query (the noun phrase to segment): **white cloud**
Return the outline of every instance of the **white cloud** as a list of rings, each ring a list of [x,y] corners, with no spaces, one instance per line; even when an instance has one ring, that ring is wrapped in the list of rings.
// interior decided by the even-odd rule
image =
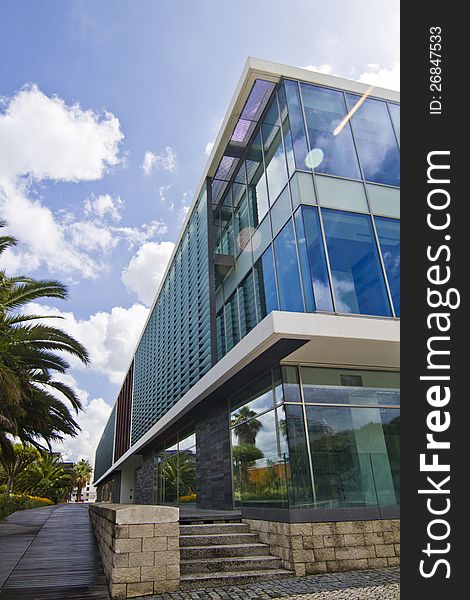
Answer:
[[[90,249],[81,244],[73,244],[77,240],[76,231],[69,230],[70,220],[62,223],[54,213],[32,194],[34,184],[44,180],[72,182],[100,179],[109,168],[119,164],[119,145],[123,137],[118,118],[107,112],[101,114],[80,108],[78,104],[68,107],[62,99],[55,97],[49,98],[39,90],[36,85],[26,87],[10,98],[3,101],[0,117],[0,209],[2,216],[9,224],[9,232],[19,239],[21,246],[11,250],[2,257],[2,263],[15,271],[27,267],[29,272],[45,263],[51,272],[80,275],[84,277],[97,277],[104,267],[100,260],[91,256]],[[96,210],[117,215],[118,203],[113,202],[114,210],[109,206],[109,199],[97,200],[96,206],[90,202],[90,211]],[[97,239],[92,248],[108,248],[112,245],[108,237],[88,228],[87,235]]]
[[[208,142],[205,147],[205,154],[209,156],[213,148],[215,141],[215,140]]]
[[[148,242],[142,245],[135,255],[133,256],[128,265],[122,274],[122,280],[128,291],[135,293],[140,301],[149,306],[152,304],[156,292],[164,273],[175,244],[168,241],[158,243],[154,242]]]
[[[369,64],[365,66],[365,71],[359,76],[358,80],[361,82],[380,87],[396,90],[400,90],[400,62],[395,62],[390,69],[382,67],[378,64]]]
[[[115,227],[111,228],[119,237],[127,242],[130,249],[131,248],[137,245],[141,245],[156,236],[166,234],[168,230],[166,223],[162,220],[154,220],[143,224],[139,228],[135,227]]]
[[[106,376],[112,384],[121,384],[127,368],[148,314],[148,308],[137,302],[128,309],[119,306],[113,307],[110,312],[100,311],[93,314],[87,319],[77,319],[72,312],[64,312],[52,307],[36,303],[30,303],[24,308],[28,314],[53,315],[63,319],[48,319],[48,323],[64,330],[83,344],[89,352],[91,361],[91,368],[94,372]],[[78,360],[71,357],[66,357],[72,367],[81,370],[86,368]]]
[[[102,177],[107,167],[118,165],[118,147],[123,137],[118,119],[110,113],[98,114],[90,110],[82,110],[78,104],[67,106],[63,100],[57,97],[50,98],[40,91],[37,86],[31,85],[23,89],[10,99],[0,117],[0,161],[2,176],[13,180],[20,176],[28,175],[37,180],[48,179],[66,181],[95,180]]]
[[[85,200],[84,205],[84,211],[85,215],[93,215],[102,218],[109,215],[113,221],[121,221],[121,215],[120,211],[124,206],[124,202],[118,195],[116,198],[112,198],[109,194],[103,194],[105,195],[93,196]]]
[[[66,437],[63,442],[57,442],[53,444],[53,450],[61,452],[63,460],[70,460],[76,462],[81,459],[89,460],[92,465],[94,464],[95,452],[102,433],[111,412],[111,407],[105,402],[103,398],[94,398],[90,399],[88,392],[80,388],[72,375],[68,374],[55,377],[73,388],[80,399],[84,410],[74,417],[81,429],[77,437]]]
[[[161,154],[156,154],[150,151],[146,151],[144,157],[141,167],[147,176],[154,170],[161,169],[172,172],[176,169],[176,155],[173,149],[168,145]]]
[[[305,69],[325,74],[334,75],[335,75],[333,68],[330,64],[326,64],[326,63],[319,66],[311,65],[307,65],[303,67]]]

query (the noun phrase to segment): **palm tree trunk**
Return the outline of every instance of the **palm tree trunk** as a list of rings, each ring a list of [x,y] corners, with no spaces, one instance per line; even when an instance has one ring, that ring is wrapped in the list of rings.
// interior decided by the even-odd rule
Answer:
[[[81,502],[81,496],[82,488],[81,486],[77,486],[77,493],[76,502]]]

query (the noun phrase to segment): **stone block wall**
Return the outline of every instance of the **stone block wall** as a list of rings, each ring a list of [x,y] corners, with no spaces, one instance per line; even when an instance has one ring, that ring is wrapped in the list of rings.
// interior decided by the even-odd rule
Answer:
[[[179,531],[179,509],[173,507],[101,504],[90,504],[90,518],[93,526],[110,592],[112,598],[127,598],[179,590],[180,568]]]
[[[242,520],[249,525],[251,531],[258,533],[261,542],[269,544],[271,554],[279,557],[284,568],[294,571],[297,576],[312,574],[387,567],[399,565],[400,547],[400,519],[358,521],[303,523],[288,523],[249,519]]]

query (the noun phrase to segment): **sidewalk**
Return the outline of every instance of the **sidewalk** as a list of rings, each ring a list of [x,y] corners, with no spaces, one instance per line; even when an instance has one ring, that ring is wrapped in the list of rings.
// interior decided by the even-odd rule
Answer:
[[[105,578],[88,515],[88,506],[83,504],[69,504],[21,511],[8,516],[0,525],[0,600],[108,600],[109,596]]]
[[[22,511],[12,514],[0,524],[0,600],[109,600],[109,595],[99,555],[88,515],[88,504],[69,504]],[[387,569],[295,577],[230,587],[175,592],[145,597],[140,600],[268,600],[275,598],[302,600],[394,600],[399,598],[399,568]]]

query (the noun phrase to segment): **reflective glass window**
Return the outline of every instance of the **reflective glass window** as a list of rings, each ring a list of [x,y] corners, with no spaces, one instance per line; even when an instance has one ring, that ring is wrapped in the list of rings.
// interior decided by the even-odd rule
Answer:
[[[390,505],[399,504],[395,480],[392,470],[392,461],[396,470],[397,463],[394,456],[389,457],[389,445],[393,453],[396,448],[392,439],[387,445],[387,438],[393,437],[393,430],[398,432],[399,420],[399,409],[332,407],[306,406],[307,422],[313,466],[313,472],[316,504],[331,507],[344,507]]]
[[[311,473],[307,444],[306,440],[305,423],[302,406],[300,405],[290,404],[285,406],[285,414],[286,418],[282,423],[280,429],[287,431],[290,465],[291,471],[290,492],[291,504],[297,508],[310,508],[313,504],[313,495]]]
[[[299,94],[298,83],[294,81],[285,80],[279,91],[279,97],[281,108],[281,114],[283,103],[287,104],[290,124],[291,141],[293,149],[296,167],[302,170],[306,168],[305,160],[308,153],[308,148],[306,138],[304,122]]]
[[[389,103],[388,105],[392,120],[394,127],[398,140],[399,142],[400,140],[400,105]]]
[[[265,119],[261,127],[264,151],[264,155],[270,202],[272,205],[287,182],[287,171],[280,126],[270,123]],[[277,104],[273,104],[277,108]]]
[[[281,310],[302,312],[304,311],[296,249],[294,230],[292,219],[291,218],[278,235],[274,241],[274,245],[278,278],[280,305]]]
[[[375,217],[375,222],[386,273],[392,297],[396,316],[400,316],[400,222],[397,220],[379,217]]]
[[[269,247],[255,265],[254,271],[255,275],[255,290],[258,307],[259,320],[263,318],[272,311],[279,309],[277,294],[273,255],[272,246]]]
[[[227,302],[225,306],[226,335],[226,348],[227,352],[231,350],[233,346],[237,344],[240,339],[239,326],[238,311],[237,296],[235,292]]]
[[[254,294],[254,281],[253,272],[250,272],[248,276],[243,280],[238,289],[239,303],[240,321],[241,337],[245,336],[256,324],[256,314]]]
[[[297,211],[296,216],[296,222],[300,230],[304,229],[303,234],[305,236],[310,268],[311,285],[313,285],[314,294],[316,309],[324,311],[333,311],[333,306],[325,252],[319,219],[318,209],[314,207],[302,207],[301,211]]]
[[[232,441],[233,473],[235,504],[244,506],[277,507],[288,507],[288,496],[287,491],[289,470],[288,465],[288,454],[285,431],[281,429],[286,420],[282,418],[282,410],[277,409],[263,414],[232,428]]]
[[[400,162],[399,151],[386,103],[382,101],[368,98],[351,117],[351,121],[359,156],[365,179],[369,181],[396,186],[400,186]],[[352,94],[346,94],[349,111],[355,106],[360,97]]]
[[[234,231],[236,250],[237,254],[244,248],[250,237],[249,223],[248,202],[246,194],[243,194],[242,199],[235,210],[234,217],[234,225],[235,223]]]
[[[225,328],[224,309],[222,308],[218,313],[216,317],[216,328],[217,350],[217,355],[220,360],[225,354]]]
[[[231,416],[231,425],[235,426],[273,408],[273,396],[271,371],[269,370],[259,376],[255,382],[251,382],[248,386],[246,386],[230,398]],[[245,440],[245,443],[255,443],[254,437],[253,440]]]
[[[298,248],[300,263],[305,303],[306,312],[315,312],[315,305],[309,261],[307,245],[302,218],[301,210],[298,210],[294,216],[297,236]]]
[[[258,133],[247,151],[247,159],[245,162],[247,175],[248,191],[250,206],[250,210],[253,217],[253,227],[257,226],[261,221],[267,212],[269,207],[266,180],[264,170],[262,150],[261,135]]]
[[[336,302],[336,311],[341,312],[348,312],[362,314],[391,316],[391,312],[376,243],[374,237],[370,216],[326,209],[322,213]]]
[[[343,93],[339,91],[323,88],[307,84],[301,84],[302,95],[303,99],[311,150],[307,159],[307,167],[312,168],[317,172],[357,179],[361,177],[353,140],[349,123],[346,123],[340,132],[336,133],[336,129],[346,114],[346,108]]]
[[[295,170],[295,164],[294,151],[287,106],[285,93],[282,87],[278,94],[279,107],[281,124],[284,141],[288,171],[291,177]]]

